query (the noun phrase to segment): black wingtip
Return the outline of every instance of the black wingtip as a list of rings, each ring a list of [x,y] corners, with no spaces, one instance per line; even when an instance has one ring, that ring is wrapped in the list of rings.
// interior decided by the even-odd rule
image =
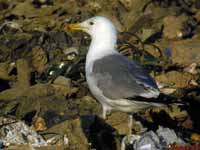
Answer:
[[[162,92],[157,99],[159,99],[159,101],[167,105],[175,104],[179,106],[185,106],[189,105],[189,103],[185,101],[182,100],[182,99],[172,96],[163,94]]]
[[[189,105],[189,103],[185,101],[180,100],[182,99],[177,99],[176,97],[163,94],[162,92],[157,98],[149,98],[139,97],[139,96],[134,98],[135,101],[145,102],[149,102],[152,103],[150,102],[164,104],[168,105],[175,104],[179,106],[185,106]]]

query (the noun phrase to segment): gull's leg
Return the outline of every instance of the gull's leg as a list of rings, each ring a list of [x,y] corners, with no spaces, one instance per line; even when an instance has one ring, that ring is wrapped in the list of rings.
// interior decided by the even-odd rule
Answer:
[[[128,126],[129,132],[128,130],[128,135],[127,135],[122,139],[121,146],[121,150],[125,150],[126,148],[127,143],[128,143],[132,144],[134,140],[135,140],[133,135],[132,134],[133,119],[133,115],[131,114],[129,114]]]
[[[128,123],[129,133],[127,134],[131,135],[132,133],[133,119],[133,118],[132,114],[129,114],[129,122]]]
[[[129,118],[128,122],[129,120],[128,125],[129,131],[127,137],[127,143],[131,144],[135,141],[134,140],[132,132],[133,120],[133,114],[129,114]]]
[[[102,104],[103,111],[102,114],[102,118],[105,119],[107,118],[107,113],[108,115],[111,111],[111,108],[108,106],[104,104]]]
[[[102,105],[103,110],[102,111],[102,118],[105,119],[106,119],[107,111],[106,107],[104,106],[106,105]]]
[[[122,139],[121,144],[121,150],[126,150],[126,144],[127,136],[126,136]]]

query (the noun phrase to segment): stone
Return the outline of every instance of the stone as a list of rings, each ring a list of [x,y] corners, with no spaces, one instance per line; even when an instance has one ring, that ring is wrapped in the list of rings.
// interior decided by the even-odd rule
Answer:
[[[194,75],[198,73],[197,70],[197,63],[193,63],[191,64],[185,68],[184,67],[184,71],[190,73]]]
[[[45,121],[42,117],[37,117],[34,122],[33,125],[36,131],[42,131],[47,129]]]
[[[161,84],[165,84],[164,85],[169,87],[172,88],[184,88],[189,86],[190,85],[190,81],[194,78],[193,77],[192,75],[188,73],[184,73],[176,71],[172,71],[162,74],[156,76],[155,79],[155,80]]]
[[[53,84],[52,84],[56,91],[58,93],[62,95],[67,96],[77,92],[78,90],[77,88],[72,86],[72,84],[71,79],[67,78],[64,76],[59,76],[54,80]]]
[[[182,34],[184,34],[182,30],[183,30],[183,24],[186,19],[185,16],[177,16],[179,17],[173,16],[168,16],[164,18],[163,21],[164,25],[163,36],[169,39],[183,38],[181,37],[185,36]]]
[[[43,51],[45,50],[39,47],[34,47],[31,52],[32,52],[32,64],[35,70],[40,74],[44,72],[45,71],[48,60],[46,53],[47,52]]]
[[[194,17],[195,17],[195,18],[199,23],[200,19],[200,11],[197,11],[197,12]]]
[[[81,118],[76,118],[78,119],[67,120],[52,127],[48,129],[45,133],[57,133],[57,134],[65,136],[68,140],[68,144],[66,146],[71,149],[77,149],[88,150],[89,145],[88,142],[86,135],[85,135],[82,123],[83,123]],[[91,119],[88,125],[89,126],[93,123],[93,122]],[[90,127],[85,127],[85,128],[89,128]]]
[[[200,62],[200,55],[199,51],[200,47],[200,39],[198,38],[194,39],[190,39],[178,41],[175,41],[170,44],[172,54],[171,57],[172,63],[175,64],[183,66],[188,66],[195,62],[198,65]]]
[[[105,121],[109,124],[119,132],[119,134],[124,134],[124,135],[128,134],[129,130],[128,125],[129,118],[127,114],[119,112],[112,112],[110,116],[107,117],[109,118]]]
[[[128,10],[130,10],[134,0],[119,0],[122,5]]]
[[[200,134],[194,133],[191,135],[191,140],[198,142],[200,142]]]
[[[54,80],[54,84],[63,85],[70,88],[72,85],[71,86],[72,82],[71,84],[71,79],[67,78],[63,76],[59,76]]]
[[[0,79],[6,80],[10,79],[9,73],[8,70],[8,64],[6,63],[0,63]]]

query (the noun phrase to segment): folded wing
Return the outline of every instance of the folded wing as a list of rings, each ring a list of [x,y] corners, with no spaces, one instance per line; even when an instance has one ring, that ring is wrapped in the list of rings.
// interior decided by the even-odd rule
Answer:
[[[160,92],[155,82],[151,77],[137,62],[129,60],[129,59],[124,56],[120,54],[115,54],[113,55],[109,55],[95,61],[93,65],[92,74],[91,74],[94,78],[97,84],[98,88],[102,91],[105,96],[111,99],[131,98],[141,96],[141,97],[150,98],[157,98]]]

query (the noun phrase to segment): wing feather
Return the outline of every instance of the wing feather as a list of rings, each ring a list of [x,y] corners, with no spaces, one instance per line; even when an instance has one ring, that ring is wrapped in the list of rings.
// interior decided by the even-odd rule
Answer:
[[[143,67],[136,62],[130,60],[124,56],[120,54],[113,54],[115,55],[110,55],[106,56],[101,59],[95,61],[93,65],[92,74],[92,75],[96,81],[98,88],[102,91],[105,96],[111,99],[115,99],[135,97],[142,96],[140,97],[150,98],[157,97],[160,93],[158,88],[155,82],[152,78],[143,68]]]

